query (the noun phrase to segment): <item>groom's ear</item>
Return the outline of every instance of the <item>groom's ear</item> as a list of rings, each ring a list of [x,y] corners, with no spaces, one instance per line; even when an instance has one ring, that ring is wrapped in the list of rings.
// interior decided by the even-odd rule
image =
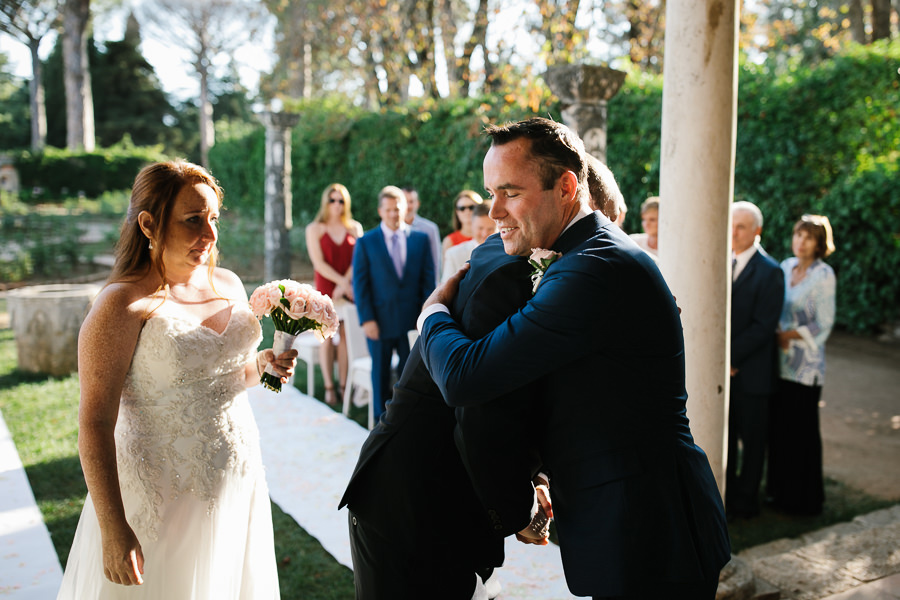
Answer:
[[[558,185],[562,201],[565,202],[571,201],[577,197],[578,187],[578,179],[574,172],[570,170],[566,170],[561,175],[558,181]]]

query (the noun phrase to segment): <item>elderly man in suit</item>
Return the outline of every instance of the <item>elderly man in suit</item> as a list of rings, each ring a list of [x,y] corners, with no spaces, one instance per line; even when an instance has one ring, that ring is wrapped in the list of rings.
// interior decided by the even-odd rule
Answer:
[[[684,349],[680,319],[675,302],[654,262],[603,214],[588,211],[583,143],[565,126],[537,117],[508,126],[487,128],[493,143],[484,160],[484,182],[493,199],[491,215],[498,224],[505,253],[529,257],[534,249],[553,251],[534,273],[535,293],[526,306],[481,339],[467,337],[447,308],[454,301],[458,275],[432,293],[420,318],[422,355],[446,402],[459,408],[482,404],[524,385],[540,390],[539,408],[532,412],[531,434],[550,478],[555,519],[567,584],[572,594],[597,598],[675,598],[695,600],[714,598],[720,570],[731,556],[722,502],[705,454],[693,442],[685,410]]]
[[[365,334],[370,355],[372,359],[373,413],[376,421],[384,410],[384,403],[390,395],[392,354],[397,351],[401,372],[409,354],[408,331],[415,327],[415,318],[422,303],[435,287],[434,263],[432,259],[427,235],[411,230],[404,220],[406,209],[406,197],[402,190],[394,186],[387,186],[378,193],[378,212],[381,219],[380,226],[368,232],[358,240],[353,259],[353,289],[360,323]]]
[[[759,489],[764,465],[768,422],[768,405],[777,383],[777,328],[785,293],[783,274],[779,266],[759,245],[764,216],[756,205],[744,201],[732,204],[732,248],[733,252],[731,326],[731,371],[728,450],[726,473],[726,509],[731,518],[750,518],[759,514]]]

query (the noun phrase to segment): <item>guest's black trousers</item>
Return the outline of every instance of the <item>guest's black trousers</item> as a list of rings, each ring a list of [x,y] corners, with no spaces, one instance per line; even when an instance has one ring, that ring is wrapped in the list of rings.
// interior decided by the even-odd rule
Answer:
[[[456,557],[456,553],[444,552],[440,530],[435,529],[434,543],[422,548],[412,548],[399,545],[369,525],[361,518],[349,510],[350,540],[357,600],[417,600],[425,598],[443,600],[470,600],[474,592],[476,583],[476,573],[471,567],[460,562],[464,557]]]

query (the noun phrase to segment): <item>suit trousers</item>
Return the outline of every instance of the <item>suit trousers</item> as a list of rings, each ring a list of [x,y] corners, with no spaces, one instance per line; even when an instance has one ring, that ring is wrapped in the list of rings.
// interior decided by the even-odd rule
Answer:
[[[464,552],[441,552],[441,532],[435,529],[435,545],[427,548],[410,548],[396,543],[370,526],[360,517],[349,510],[350,538],[356,596],[356,600],[409,600],[426,598],[438,600],[470,600],[475,590],[477,576],[474,569],[455,560],[464,558]]]
[[[759,511],[759,492],[765,460],[770,395],[747,394],[732,388],[730,401],[726,479],[726,512],[736,516],[755,516]],[[743,449],[738,453],[738,441]]]
[[[399,338],[390,338],[382,337],[377,340],[367,339],[367,345],[372,361],[373,409],[373,417],[376,424],[385,409],[385,402],[392,397],[391,389],[392,385],[391,365],[393,352],[396,350],[399,360],[398,373],[401,373],[409,356],[410,350],[408,337],[404,335]]]

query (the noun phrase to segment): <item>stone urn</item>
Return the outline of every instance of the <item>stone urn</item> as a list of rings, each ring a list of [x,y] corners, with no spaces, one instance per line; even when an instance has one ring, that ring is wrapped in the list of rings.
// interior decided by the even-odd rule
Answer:
[[[7,303],[11,326],[16,342],[19,369],[26,372],[44,373],[55,376],[65,376],[77,370],[77,342],[79,330],[93,299],[100,290],[100,286],[91,284],[57,284],[24,287],[7,293]]]

